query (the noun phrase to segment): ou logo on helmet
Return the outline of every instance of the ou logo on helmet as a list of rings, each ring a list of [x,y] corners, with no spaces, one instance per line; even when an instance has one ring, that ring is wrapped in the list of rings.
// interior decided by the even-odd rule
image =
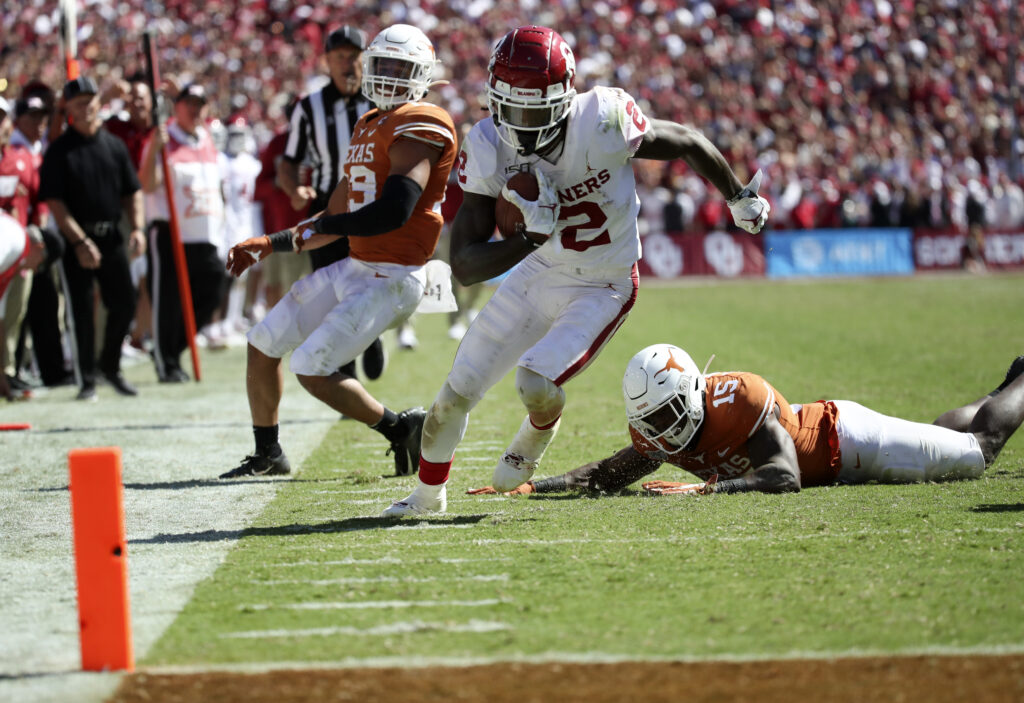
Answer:
[[[576,65],[574,55],[570,47],[559,35],[554,35],[559,37],[558,49],[562,56],[565,63],[566,76],[569,80],[570,84],[576,72]]]

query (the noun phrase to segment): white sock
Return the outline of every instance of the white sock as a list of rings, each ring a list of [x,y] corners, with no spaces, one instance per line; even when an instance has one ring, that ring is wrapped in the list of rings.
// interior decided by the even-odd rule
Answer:
[[[546,429],[542,430],[535,428],[528,414],[506,451],[506,453],[516,454],[531,462],[539,462],[546,450],[553,440],[560,425],[560,417]]]

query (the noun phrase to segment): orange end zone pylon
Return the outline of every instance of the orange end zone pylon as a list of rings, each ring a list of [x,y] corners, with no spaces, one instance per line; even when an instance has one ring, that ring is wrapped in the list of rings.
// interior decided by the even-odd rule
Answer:
[[[127,558],[124,521],[121,452],[119,447],[73,449],[69,453],[71,508],[78,600],[82,669],[87,671],[118,670],[132,671],[134,667],[127,572]]]

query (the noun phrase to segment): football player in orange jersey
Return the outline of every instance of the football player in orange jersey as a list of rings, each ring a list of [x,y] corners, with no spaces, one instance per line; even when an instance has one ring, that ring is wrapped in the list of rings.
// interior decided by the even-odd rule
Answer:
[[[851,401],[820,401],[804,405],[791,404],[763,378],[753,373],[735,372],[702,375],[690,356],[679,347],[659,343],[637,353],[629,363],[622,383],[632,444],[610,456],[556,477],[524,483],[507,495],[573,490],[618,491],[668,462],[703,479],[700,483],[648,482],[642,486],[651,493],[696,495],[750,491],[781,493],[799,491],[802,487],[873,481],[908,482],[976,478],[991,464],[1024,418],[1024,355],[1013,361],[1002,384],[983,398],[943,414],[931,425],[886,416]],[[496,493],[491,486],[467,491],[471,494]]]
[[[342,414],[367,424],[389,440],[399,476],[415,470],[425,410],[413,407],[397,414],[380,403],[352,376],[338,371],[386,330],[406,320],[424,299],[432,269],[426,266],[436,246],[442,226],[439,205],[456,155],[457,141],[453,120],[444,109],[420,100],[428,90],[436,60],[431,42],[419,29],[398,23],[380,32],[363,54],[363,91],[376,106],[357,121],[343,167],[344,176],[332,194],[327,211],[292,228],[242,242],[230,250],[226,266],[235,276],[272,253],[313,249],[348,235],[351,255],[302,278],[248,334],[247,387],[257,451],[220,478],[289,473],[290,468],[278,441],[278,409],[282,392],[281,357],[291,350],[290,369],[308,392]]]

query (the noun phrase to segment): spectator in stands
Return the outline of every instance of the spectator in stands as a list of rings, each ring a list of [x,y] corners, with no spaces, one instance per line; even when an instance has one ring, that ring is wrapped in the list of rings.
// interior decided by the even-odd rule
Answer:
[[[6,317],[3,313],[10,283],[26,271],[36,270],[41,266],[48,265],[61,256],[63,252],[63,246],[59,237],[36,227],[26,228],[10,215],[0,211],[0,338],[5,337],[7,322]],[[28,390],[25,386],[12,386],[7,375],[0,373],[0,398],[11,399],[19,396],[27,398]],[[0,366],[7,365],[6,347],[0,345]]]
[[[10,144],[13,127],[12,107],[6,99],[0,98],[0,210],[15,219],[24,230],[31,224],[36,229],[44,223],[38,197],[38,172],[33,154],[24,147]],[[16,359],[16,349],[28,303],[35,265],[22,269],[8,281],[4,307],[0,312],[5,322],[5,335],[0,337],[5,363],[1,368],[14,390],[27,390],[27,384],[18,377],[19,369]]]
[[[227,279],[224,269],[224,259],[219,250],[223,240],[224,205],[217,149],[206,125],[209,109],[205,87],[190,82],[174,98],[174,119],[156,130],[144,150],[140,177],[146,196],[146,213],[149,220],[149,245],[150,294],[153,308],[154,360],[160,383],[182,383],[190,379],[181,366],[181,355],[190,345],[186,334],[172,246],[169,203],[158,155],[165,146],[172,179],[175,214],[184,248],[190,285],[195,326],[197,331],[209,323],[222,298]]]
[[[1015,82],[1007,49],[1019,40],[1011,14],[998,3],[924,1],[913,3],[849,3],[841,1],[747,4],[732,2],[675,3],[608,0],[595,6],[564,3],[545,4],[551,23],[575,27],[571,42],[577,55],[591,57],[579,65],[581,90],[600,84],[620,84],[644,107],[672,120],[700,124],[729,160],[748,164],[770,154],[780,166],[766,170],[765,195],[774,205],[791,182],[809,178],[815,183],[830,175],[858,190],[851,197],[817,203],[816,221],[865,226],[871,221],[866,202],[872,179],[879,178],[892,190],[901,185],[925,195],[930,180],[951,175],[961,182],[985,175],[993,195],[1001,173],[1012,173],[1013,124],[1024,119],[1020,102],[1010,95]],[[238,95],[248,96],[255,112],[247,115],[262,146],[279,126],[277,115],[259,113],[257,106],[273,104],[289,93],[301,93],[322,51],[329,8],[295,3],[231,3],[169,3],[159,21],[170,33],[191,38],[186,42],[165,42],[160,54],[164,73],[207,76],[221,114],[233,114]],[[457,123],[475,123],[485,76],[491,36],[526,19],[515,4],[478,3],[471,15],[458,3],[422,0],[413,8],[395,3],[394,13],[415,13],[432,24],[439,57],[452,84],[440,90]],[[8,4],[0,10],[6,49],[0,57],[0,73],[16,83],[32,75],[56,83],[59,66],[51,60],[54,36],[50,23],[36,20],[54,12],[56,0]],[[115,14],[107,2],[87,3],[79,12],[80,54],[99,70],[115,67],[138,50],[137,27],[151,21],[144,0],[124,0]],[[350,24],[370,30],[380,28],[377,6],[355,4],[345,10]],[[777,224],[791,210],[780,206]],[[698,197],[696,207],[715,197]]]
[[[46,386],[64,385],[74,382],[66,367],[60,320],[58,287],[56,281],[56,273],[51,266],[45,264],[32,273],[33,278],[19,349],[24,349],[24,326],[30,330],[32,353],[39,371],[40,381]],[[11,136],[11,145],[23,147],[31,153],[37,172],[41,166],[49,127],[53,120],[55,97],[52,90],[40,81],[30,81],[23,89],[22,95],[15,103],[15,129]],[[40,226],[48,225],[49,214],[45,204],[40,201],[37,222]]]
[[[108,312],[98,370],[118,393],[128,396],[137,395],[137,390],[124,379],[120,369],[121,348],[134,314],[136,298],[130,275],[128,252],[137,257],[145,251],[141,192],[137,176],[124,143],[102,128],[96,84],[90,77],[82,76],[66,83],[62,95],[69,127],[46,150],[40,175],[40,198],[45,199],[67,244],[64,262],[66,303],[74,321],[76,376],[80,385],[78,400],[96,400],[96,368],[94,336],[94,284],[99,283],[100,296]],[[132,225],[127,250],[118,226],[123,212],[127,212]]]
[[[154,103],[145,74],[137,73],[123,81],[117,81],[107,93],[106,98],[123,100],[126,110],[107,119],[105,128],[125,143],[136,171],[140,168],[143,151],[152,134],[154,122],[153,115]],[[148,284],[146,272],[147,262],[143,256],[132,260],[131,272],[133,284],[137,292],[136,314],[131,330],[131,344],[138,349],[144,349],[147,338],[152,337],[152,310],[148,290]]]

